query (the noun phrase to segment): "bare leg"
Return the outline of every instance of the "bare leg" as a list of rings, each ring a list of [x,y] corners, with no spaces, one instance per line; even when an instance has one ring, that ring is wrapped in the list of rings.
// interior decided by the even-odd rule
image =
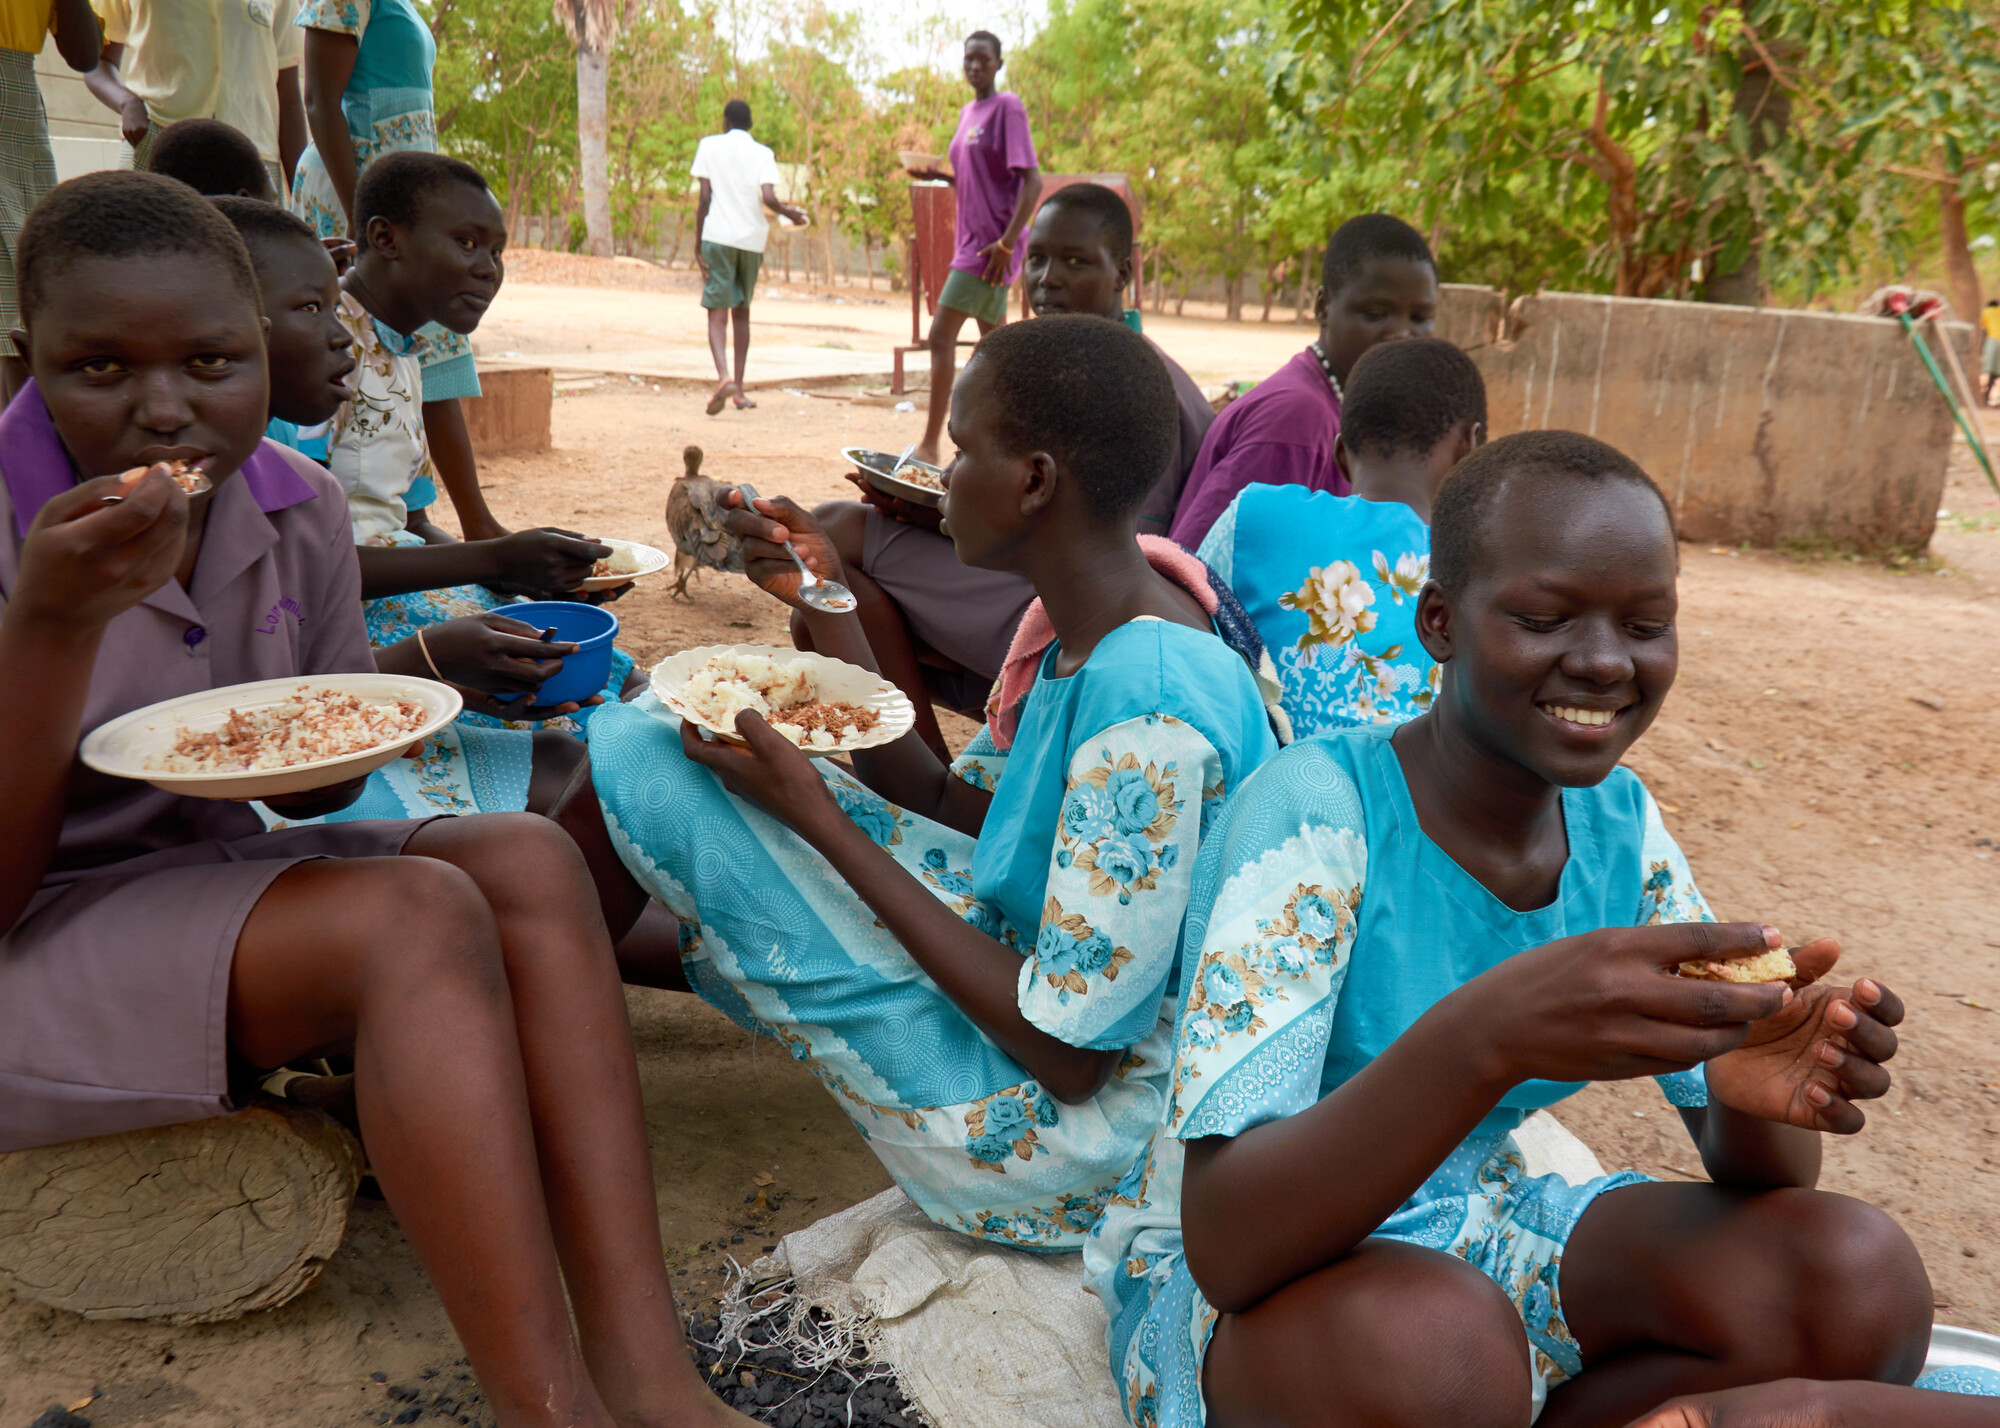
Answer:
[[[718,376],[718,383],[706,407],[706,415],[719,414],[725,404],[731,383],[731,377],[727,351],[728,309],[706,309],[709,343],[714,366]]]
[[[858,616],[881,674],[908,696],[915,710],[914,731],[948,763],[950,758],[930,700],[910,629],[894,599],[862,570],[868,507],[858,501],[830,501],[817,506],[814,513],[838,551],[847,577],[847,584],[859,603]],[[794,613],[790,624],[795,647],[809,652],[813,647],[802,614]]]
[[[254,909],[240,937],[229,996],[231,1041],[256,1064],[270,1066],[316,1051],[353,1045],[359,1118],[381,1183],[443,1299],[501,1425],[737,1421],[702,1386],[683,1347],[665,1274],[629,1034],[602,921],[580,857],[550,823],[523,815],[441,820],[417,832],[405,858],[314,861],[286,871]],[[584,1345],[572,1338],[563,1290],[566,1272]]]
[[[750,311],[747,303],[731,310],[731,315],[735,350],[733,371],[736,391],[734,403],[737,409],[754,408],[757,404],[745,394],[744,385],[746,375],[747,353],[750,342]]]
[[[924,432],[913,455],[918,459],[934,465],[938,463],[941,438],[949,413],[949,405],[955,370],[955,360],[958,335],[969,315],[941,305],[936,311],[927,340],[930,370],[929,381],[929,401]]]
[[[1478,1270],[1450,1255],[1390,1241],[1369,1240],[1341,1261],[1300,1279],[1244,1313],[1224,1315],[1218,1323],[1201,1374],[1211,1428],[1363,1428],[1526,1428],[1531,1402],[1527,1341],[1518,1315],[1503,1293]]]
[[[545,815],[551,810],[577,770],[586,760],[585,746],[580,739],[558,730],[538,728],[532,735],[531,773],[528,790],[527,812]]]
[[[1810,1190],[1737,1191],[1701,1184],[1646,1184],[1608,1192],[1586,1210],[1566,1248],[1559,1285],[1566,1316],[1584,1357],[1585,1373],[1552,1393],[1541,1423],[1549,1428],[1627,1421],[1673,1397],[1789,1378],[1911,1383],[1924,1362],[1932,1316],[1932,1292],[1915,1247],[1888,1216],[1858,1200]]]

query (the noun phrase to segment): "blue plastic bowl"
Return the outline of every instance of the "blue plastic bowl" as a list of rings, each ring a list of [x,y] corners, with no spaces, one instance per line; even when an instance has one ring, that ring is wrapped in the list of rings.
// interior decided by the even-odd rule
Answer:
[[[543,682],[533,701],[544,706],[583,701],[600,692],[608,681],[619,620],[608,609],[580,602],[552,601],[504,605],[493,612],[533,626],[538,633],[553,626],[556,632],[554,639],[579,644],[578,652],[564,658],[560,670]]]

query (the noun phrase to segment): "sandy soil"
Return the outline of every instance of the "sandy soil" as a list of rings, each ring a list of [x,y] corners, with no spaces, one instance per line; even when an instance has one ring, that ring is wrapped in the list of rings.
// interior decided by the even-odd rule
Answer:
[[[1849,967],[1887,979],[1910,1006],[1896,1087],[1859,1138],[1830,1144],[1826,1185],[1885,1205],[1909,1228],[1929,1262],[1943,1322],[2000,1330],[2000,1291],[1990,1267],[2000,1248],[2000,1022],[2000,907],[1994,897],[2000,830],[2000,503],[1961,459],[1931,563],[1905,568],[1688,546],[1684,551],[1682,683],[1633,760],[1655,789],[1719,915],[1770,920],[1797,938],[1832,932],[1846,941]],[[0,1297],[0,1428],[20,1428],[49,1405],[100,1396],[84,1413],[102,1428],[378,1423],[405,1406],[389,1389],[469,1390],[451,1331],[387,1209],[362,1200],[348,1240],[316,1290],[281,1311],[237,1324],[190,1330],[82,1320]],[[689,999],[641,991],[631,995],[669,1255],[686,1308],[714,1297],[729,1254],[746,1262],[784,1233],[884,1188],[889,1182],[833,1103],[802,1069]],[[486,479],[500,517],[663,543],[662,500],[686,442],[703,444],[709,471],[810,500],[841,493],[835,452],[851,442],[900,450],[918,418],[871,404],[766,393],[760,410],[704,419],[694,386],[618,383],[557,401],[555,453],[491,461]],[[737,578],[705,574],[683,604],[654,581],[618,604],[626,644],[643,663],[693,642],[783,639],[782,611]],[[1649,1084],[1592,1088],[1562,1113],[1607,1163],[1670,1177],[1700,1173],[1683,1133]],[[1278,359],[1297,344],[1296,330],[1276,328]]]

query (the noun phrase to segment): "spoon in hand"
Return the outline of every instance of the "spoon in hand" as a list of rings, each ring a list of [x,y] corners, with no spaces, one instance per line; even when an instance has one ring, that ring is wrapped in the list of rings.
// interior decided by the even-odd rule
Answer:
[[[842,584],[817,578],[802,559],[788,536],[782,544],[798,568],[801,578],[798,596],[801,602],[815,609],[829,613],[846,613],[854,611],[858,605],[856,597]],[[747,509],[752,509],[751,503],[759,497],[754,488],[746,484],[737,486]]]

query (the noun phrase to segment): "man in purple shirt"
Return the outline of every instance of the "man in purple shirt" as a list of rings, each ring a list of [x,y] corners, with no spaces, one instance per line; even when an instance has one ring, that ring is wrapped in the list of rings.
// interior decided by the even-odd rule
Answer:
[[[975,95],[962,109],[949,154],[953,172],[912,170],[913,177],[945,180],[956,187],[956,251],[940,296],[929,337],[930,395],[924,434],[914,453],[917,459],[937,464],[942,430],[948,415],[959,332],[968,316],[977,322],[982,335],[1005,321],[1006,293],[1020,272],[1019,238],[1035,210],[1043,186],[1025,108],[1016,94],[995,92],[994,83],[1002,64],[1000,40],[987,31],[976,31],[965,40],[963,72]]]
[[[1295,484],[1344,496],[1350,491],[1333,458],[1334,443],[1340,429],[1341,386],[1357,359],[1376,343],[1432,334],[1438,294],[1435,260],[1420,233],[1387,213],[1350,218],[1330,238],[1315,307],[1321,330],[1315,343],[1223,411],[1210,428],[1181,495],[1169,536],[1192,551],[1237,493],[1250,484]]]

